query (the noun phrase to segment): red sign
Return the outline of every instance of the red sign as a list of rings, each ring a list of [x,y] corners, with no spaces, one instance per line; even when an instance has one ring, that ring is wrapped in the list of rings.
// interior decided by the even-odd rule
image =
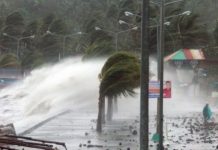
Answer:
[[[166,81],[164,82],[163,91],[163,97],[166,98],[171,98],[171,81]]]

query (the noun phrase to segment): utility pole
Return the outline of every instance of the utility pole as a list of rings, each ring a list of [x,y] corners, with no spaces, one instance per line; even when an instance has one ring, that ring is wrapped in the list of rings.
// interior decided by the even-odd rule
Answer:
[[[143,0],[142,9],[142,13],[141,32],[141,72],[140,77],[141,75],[140,81],[141,85],[140,98],[140,150],[149,150],[149,0]]]
[[[163,143],[163,120],[164,122],[163,113],[163,87],[164,71],[163,67],[164,67],[163,63],[164,45],[164,27],[164,26],[165,6],[165,0],[161,0],[160,9],[160,34],[159,47],[160,45],[159,50],[158,56],[159,62],[158,60],[159,64],[157,65],[159,65],[158,69],[159,69],[158,75],[160,84],[160,89],[159,106],[159,115],[160,115],[158,119],[159,119],[159,130],[158,128],[160,138],[159,142],[159,146],[158,149],[160,150],[164,150]]]

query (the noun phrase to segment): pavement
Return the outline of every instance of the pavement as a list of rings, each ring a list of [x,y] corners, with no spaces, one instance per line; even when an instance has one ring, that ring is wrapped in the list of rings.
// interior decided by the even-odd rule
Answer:
[[[138,140],[138,127],[139,123],[137,118],[134,117],[130,118],[117,117],[112,121],[106,123],[103,127],[103,132],[100,134],[95,131],[96,125],[96,114],[88,112],[82,112],[80,113],[71,111],[63,115],[58,116],[46,123],[41,125],[40,127],[38,126],[30,132],[22,135],[28,136],[30,137],[43,139],[62,142],[65,142],[69,150],[102,149],[114,150],[121,149],[138,149],[139,145]]]
[[[125,117],[125,113],[121,114],[115,116],[114,120],[110,122],[106,122],[103,127],[103,132],[100,134],[96,132],[96,120],[97,114],[92,112],[79,112],[70,111],[68,112],[57,116],[44,122],[37,126],[33,127],[31,131],[24,134],[23,135],[35,138],[62,142],[66,143],[68,150],[99,150],[139,150],[139,116],[131,116]],[[209,130],[205,130],[202,118],[200,113],[194,113],[190,115],[179,115],[175,117],[172,116],[166,117],[164,125],[164,132],[165,142],[164,142],[166,149],[171,150],[213,150],[217,149],[218,133],[218,125],[211,126]],[[155,117],[151,116],[149,125],[150,127],[150,140],[155,130],[156,125],[155,121]],[[156,150],[156,143],[150,141],[149,146],[149,150]]]

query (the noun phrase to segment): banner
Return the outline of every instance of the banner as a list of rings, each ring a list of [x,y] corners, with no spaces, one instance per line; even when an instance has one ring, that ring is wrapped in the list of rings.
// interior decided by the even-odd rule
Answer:
[[[159,98],[160,92],[160,83],[157,81],[150,81],[149,84],[149,98]],[[171,81],[164,81],[163,86],[163,98],[171,98]]]
[[[166,98],[171,98],[171,81],[165,81],[163,87],[163,97]]]

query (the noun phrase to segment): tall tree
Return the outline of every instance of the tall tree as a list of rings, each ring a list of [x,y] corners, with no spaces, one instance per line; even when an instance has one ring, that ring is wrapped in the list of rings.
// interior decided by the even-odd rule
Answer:
[[[113,108],[110,108],[111,104],[111,100],[115,97],[122,96],[120,95],[128,96],[128,95],[132,96],[135,94],[134,89],[135,88],[139,86],[139,82],[140,68],[139,61],[137,57],[133,55],[128,53],[120,52],[121,53],[116,53],[110,57],[109,57],[104,66],[99,76],[100,77],[99,98],[99,108],[97,124],[97,131],[100,132],[102,131],[102,119],[104,115],[104,109],[105,97],[108,97],[108,103],[109,109]],[[112,115],[112,114],[111,110],[108,110],[109,114]],[[109,116],[110,119],[113,116]]]
[[[5,21],[5,25],[3,29],[3,34],[4,36],[2,38],[2,44],[3,46],[14,50],[13,51],[14,53],[17,48],[17,39],[21,37],[25,27],[24,19],[22,15],[18,12],[14,12],[7,16],[7,17]],[[5,35],[9,35],[10,36],[5,36]]]

